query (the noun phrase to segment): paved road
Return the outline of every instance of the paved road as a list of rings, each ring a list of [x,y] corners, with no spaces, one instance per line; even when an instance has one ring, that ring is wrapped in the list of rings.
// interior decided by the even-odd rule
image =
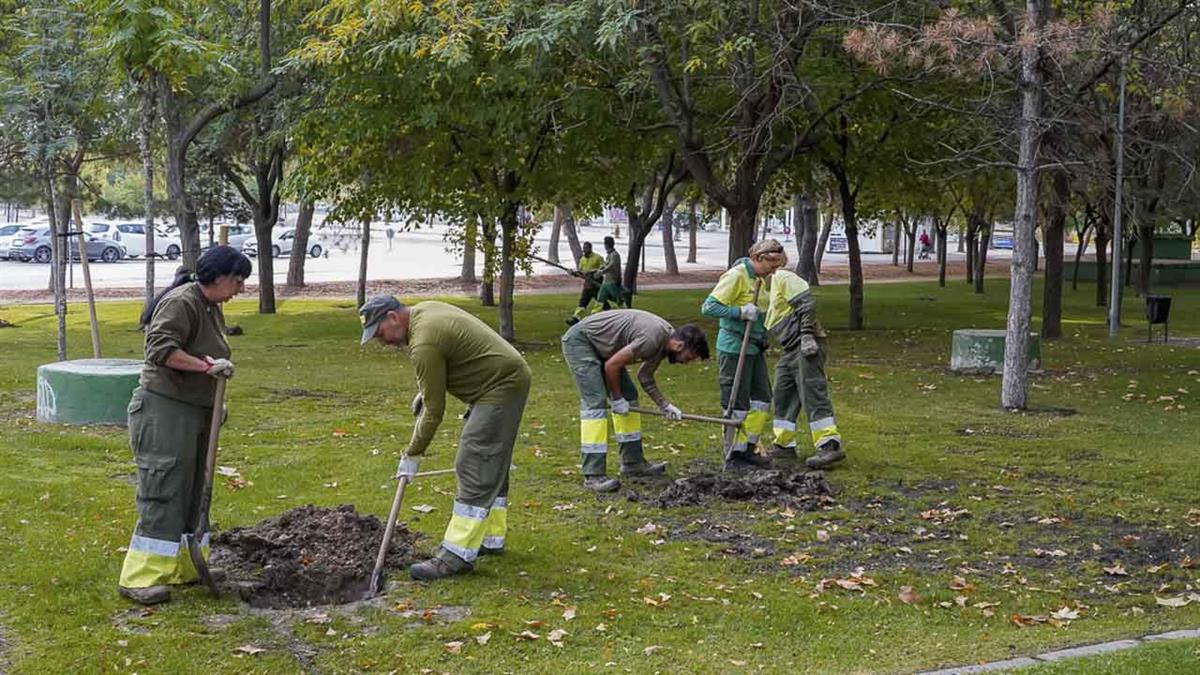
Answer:
[[[369,279],[454,278],[460,274],[460,261],[448,250],[443,226],[409,232],[397,233],[390,248],[382,232],[373,233],[368,263]],[[327,256],[309,260],[306,265],[306,280],[310,282],[350,281],[358,278],[359,256],[357,245],[343,249],[334,246],[331,239],[320,241],[328,250]],[[723,232],[699,232],[696,265],[686,264],[687,238],[685,234],[676,244],[677,257],[683,270],[722,269],[726,264],[727,234]],[[145,264],[144,260],[124,260],[113,264],[95,263],[90,265],[94,286],[99,287],[135,287],[144,284]],[[0,260],[0,289],[12,290],[45,288],[48,284],[49,265]],[[664,271],[664,263],[661,234],[654,232],[647,240],[647,271]],[[608,233],[601,225],[581,228],[581,240],[592,241],[597,250],[602,252],[602,238]],[[159,261],[155,267],[159,286],[168,283],[177,264],[173,262]],[[535,239],[540,255],[544,255],[549,243],[549,228],[544,228]],[[276,259],[275,276],[281,284],[286,277],[287,258]],[[891,255],[864,255],[864,264],[890,264]],[[827,254],[825,260],[832,265],[845,264],[845,254]],[[82,272],[74,264],[74,287],[82,287]],[[538,273],[554,273],[556,269],[539,263],[533,269]],[[565,237],[559,247],[564,260],[571,259]],[[994,251],[989,255],[996,259],[1008,258],[1009,251]],[[794,255],[794,243],[788,237],[785,246]],[[617,249],[624,253],[626,242],[620,239]],[[950,260],[961,260],[963,255],[951,253]]]

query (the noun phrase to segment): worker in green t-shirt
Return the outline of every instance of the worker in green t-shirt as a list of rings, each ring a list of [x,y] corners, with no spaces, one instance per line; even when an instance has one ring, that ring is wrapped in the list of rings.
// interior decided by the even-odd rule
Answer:
[[[565,322],[570,326],[576,324],[586,315],[591,313],[591,304],[596,300],[602,281],[600,271],[604,264],[605,259],[594,252],[591,242],[584,242],[582,246],[582,255],[577,263],[578,271],[572,274],[582,279],[583,283],[578,305],[572,317]]]
[[[413,579],[429,581],[471,571],[480,555],[503,551],[507,527],[507,501],[510,461],[531,384],[531,371],[519,352],[478,318],[457,307],[432,300],[406,306],[388,294],[369,299],[359,310],[363,327],[362,344],[374,338],[388,345],[407,348],[419,389],[411,410],[418,416],[410,443],[400,459],[397,476],[416,477],[420,457],[426,452],[444,416],[447,393],[469,405],[454,463],[458,486],[451,517],[437,556],[409,568]]]
[[[629,306],[625,299],[624,290],[621,285],[622,281],[622,266],[620,254],[616,251],[614,238],[607,235],[604,239],[606,255],[605,261],[599,271],[602,276],[603,282],[599,290],[597,299],[602,305],[605,310],[610,309],[610,302],[619,306]]]

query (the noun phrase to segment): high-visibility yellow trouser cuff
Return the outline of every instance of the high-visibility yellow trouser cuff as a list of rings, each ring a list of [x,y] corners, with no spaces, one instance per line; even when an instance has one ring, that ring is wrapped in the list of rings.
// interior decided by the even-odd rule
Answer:
[[[773,422],[773,426],[774,442],[777,446],[789,448],[795,448],[797,435],[795,423],[789,420],[776,418]]]
[[[618,414],[614,412],[612,415],[613,425],[616,438],[619,443],[641,440],[641,417],[640,413],[632,412],[625,414]]]
[[[605,409],[598,409],[594,410],[580,410],[581,452],[584,454],[604,454],[607,450],[608,426]]]
[[[744,427],[746,431],[748,445],[755,445],[761,437],[770,435],[772,428],[772,419],[769,402],[751,400],[751,409],[745,418]]]
[[[809,423],[814,447],[820,448],[823,445],[832,441],[837,441],[840,443],[841,438],[837,428],[836,422],[833,417],[829,417]]]
[[[733,419],[743,422],[742,426],[736,428],[733,446],[730,452],[745,452],[748,447],[748,440],[745,421],[748,415],[747,411],[743,410],[733,410],[731,415]]]
[[[489,549],[504,549],[507,527],[507,497],[497,497],[485,520],[484,537],[482,541],[482,546]]]
[[[473,563],[478,556],[479,549],[485,536],[485,523],[489,514],[489,509],[465,504],[455,501],[453,508],[453,514],[445,532],[442,547],[468,563]]]
[[[196,580],[198,576],[188,552],[181,542],[161,540],[135,534],[132,538],[122,568],[119,585],[126,588],[145,588],[158,585],[181,584],[190,583]],[[201,539],[202,556],[206,561],[210,555],[209,536],[206,532]]]

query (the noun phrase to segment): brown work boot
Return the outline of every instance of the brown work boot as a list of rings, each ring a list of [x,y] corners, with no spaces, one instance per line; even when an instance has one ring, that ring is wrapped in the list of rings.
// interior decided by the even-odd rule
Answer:
[[[603,475],[584,476],[583,486],[587,489],[600,493],[609,493],[614,492],[620,489],[620,481]]]
[[[162,603],[170,601],[171,597],[170,588],[166,585],[156,585],[154,586],[139,588],[130,588],[119,586],[118,591],[121,596],[140,604],[148,606]]]
[[[627,477],[647,477],[664,475],[666,472],[667,462],[649,462],[644,460],[637,464],[622,464],[620,471],[621,475]]]
[[[805,463],[810,468],[816,470],[821,470],[826,469],[839,462],[845,459],[846,455],[844,451],[840,448],[840,443],[835,440],[826,443],[819,447],[817,454],[807,458]]]
[[[794,447],[781,446],[774,443],[768,453],[771,460],[775,461],[794,462],[798,460],[798,456]]]
[[[748,452],[734,452],[729,454],[724,465],[724,471],[735,473],[744,473],[757,470],[764,467],[757,459],[753,459],[757,456]]]
[[[414,580],[423,581],[431,581],[473,571],[473,566],[464,562],[459,565],[455,565],[439,557],[434,557],[426,561],[412,565],[410,569],[410,575]]]

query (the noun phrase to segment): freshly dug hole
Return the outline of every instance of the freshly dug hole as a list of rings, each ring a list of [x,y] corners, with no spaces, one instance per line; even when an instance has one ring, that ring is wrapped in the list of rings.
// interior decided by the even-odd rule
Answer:
[[[755,471],[745,475],[703,472],[685,476],[674,481],[658,495],[644,497],[631,493],[629,499],[664,508],[701,505],[715,500],[734,501],[752,501],[758,503],[777,503],[782,506],[812,510],[834,502],[832,489],[822,472],[790,472],[779,470]]]
[[[330,509],[309,505],[295,508],[246,528],[237,528],[221,533],[214,538],[210,566],[226,570],[229,583],[250,606],[264,608],[283,608],[342,603],[360,600],[366,591],[385,526],[375,516],[358,514],[352,504]],[[386,562],[386,569],[392,570],[404,567],[420,558],[413,546],[419,536],[397,522]]]

